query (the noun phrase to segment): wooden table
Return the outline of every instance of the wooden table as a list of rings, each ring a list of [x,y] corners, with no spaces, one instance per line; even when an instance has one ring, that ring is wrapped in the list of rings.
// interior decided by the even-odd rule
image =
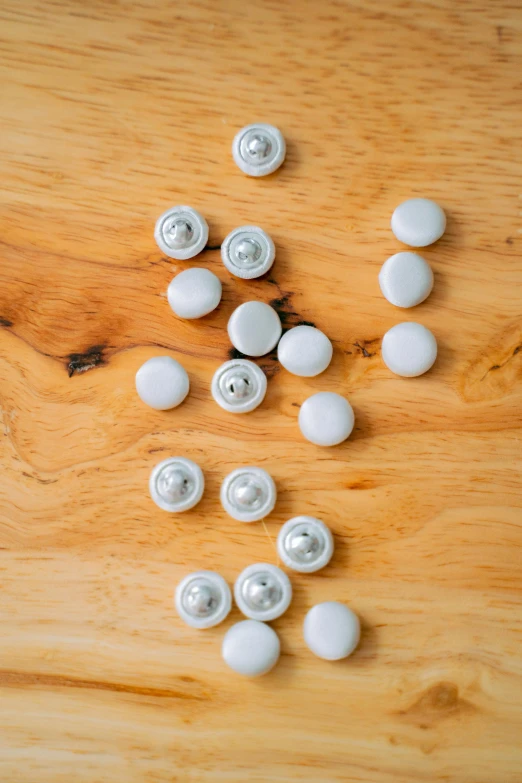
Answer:
[[[10,783],[360,782],[520,783],[522,772],[522,497],[520,420],[522,401],[521,126],[519,82],[522,64],[521,3],[451,0],[402,1],[212,0],[178,3],[161,0],[4,0],[0,9],[1,109],[0,403],[3,423],[0,513],[0,780]],[[191,569],[214,568],[232,582],[242,567],[256,561],[278,562],[272,544],[283,521],[301,512],[323,518],[335,532],[336,552],[330,567],[313,576],[292,575],[295,597],[289,612],[273,624],[282,639],[282,659],[271,675],[247,681],[226,670],[219,654],[223,632],[240,617],[236,609],[223,626],[201,633],[182,625],[172,607],[173,586]],[[250,298],[273,303],[287,327],[306,320],[324,330],[334,342],[334,362],[325,374],[310,380],[289,376],[270,355],[259,362],[270,378],[266,402],[248,417],[223,413],[210,397],[213,370],[229,356],[226,322],[234,307]],[[419,195],[436,199],[449,214],[446,236],[423,253],[435,269],[435,289],[426,304],[401,312],[385,301],[378,288],[379,265],[401,247],[389,229],[391,212],[403,199]],[[152,239],[156,216],[172,204],[192,204],[209,219],[210,246],[193,262],[218,274],[225,290],[219,310],[200,321],[182,322],[168,308],[165,289],[175,273],[188,265],[163,258]],[[363,618],[360,649],[344,663],[326,663],[307,652],[300,632],[307,608],[328,598],[345,601]],[[219,507],[219,483],[232,468],[248,463],[266,467],[278,482],[279,503],[265,525],[235,523]],[[148,474],[159,459],[183,453],[202,465],[208,484],[198,508],[177,517],[158,510],[147,495]],[[409,380],[392,376],[379,357],[383,332],[400,320],[417,320],[434,330],[440,357],[429,375]],[[297,427],[298,406],[317,389],[346,394],[356,411],[356,429],[347,443],[330,450],[305,443]],[[237,129],[256,120],[275,123],[288,139],[287,161],[278,173],[260,181],[244,176],[231,161],[230,144]],[[274,237],[278,254],[272,274],[257,282],[232,279],[220,262],[219,244],[232,227],[259,223]],[[134,391],[134,372],[148,357],[166,354],[180,359],[191,376],[191,395],[180,408],[164,413],[145,408]]]

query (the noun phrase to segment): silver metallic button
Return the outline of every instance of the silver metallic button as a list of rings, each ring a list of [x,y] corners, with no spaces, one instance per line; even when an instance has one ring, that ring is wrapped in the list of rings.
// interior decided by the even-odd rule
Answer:
[[[265,373],[254,363],[245,359],[238,359],[229,361],[220,366],[213,376],[211,390],[214,399],[224,410],[234,413],[245,413],[253,410],[260,405],[265,396],[267,385],[267,379]]]
[[[308,516],[298,516],[287,521],[280,530],[277,541],[278,554],[285,565],[289,568],[302,573],[312,573],[324,567],[331,559],[334,548],[333,537],[328,527],[321,520]]]
[[[197,211],[188,206],[176,206],[169,209],[160,216],[156,223],[154,235],[159,248],[169,257],[179,260],[187,260],[200,253],[207,244],[209,231],[207,222]]]
[[[172,457],[164,460],[155,466],[150,476],[149,485],[150,494],[155,503],[164,510],[171,512],[179,512],[191,509],[200,501],[204,490],[204,477],[200,467],[189,459],[181,457]]]
[[[243,172],[251,176],[265,176],[275,171],[284,161],[286,153],[286,144],[281,132],[273,126],[265,123],[257,123],[244,127],[238,132],[233,141],[232,150],[234,161]]]
[[[242,226],[232,231],[225,239],[221,247],[221,254],[224,265],[231,273],[243,279],[252,279],[260,277],[272,267],[275,257],[275,246],[270,236],[260,228],[255,226]]]
[[[201,570],[188,575],[180,582],[176,589],[174,598],[175,608],[182,620],[192,627],[202,629],[212,627],[222,622],[227,616],[231,609],[231,591],[225,580],[216,572]]]
[[[292,587],[288,576],[279,568],[270,564],[260,563],[251,565],[244,569],[237,579],[234,586],[234,596],[237,606],[244,615],[251,619],[267,622],[275,619],[283,614],[289,607],[292,597]]]
[[[271,476],[265,471],[257,467],[242,467],[231,472],[224,480],[221,489],[221,502],[226,512],[233,518],[239,521],[248,523],[261,520],[273,510],[276,500],[276,486]]]

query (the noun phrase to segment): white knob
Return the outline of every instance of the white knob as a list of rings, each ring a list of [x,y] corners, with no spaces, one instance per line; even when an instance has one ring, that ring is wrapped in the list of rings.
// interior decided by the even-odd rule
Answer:
[[[231,669],[242,675],[252,677],[263,675],[272,669],[278,661],[280,653],[280,643],[278,635],[270,626],[255,620],[245,620],[232,626],[225,635],[222,645],[222,655],[225,662]]]
[[[305,618],[303,631],[305,643],[316,656],[328,660],[340,660],[350,655],[358,645],[360,637],[360,623],[356,614],[344,604],[334,601],[330,601],[315,605],[310,609]]]

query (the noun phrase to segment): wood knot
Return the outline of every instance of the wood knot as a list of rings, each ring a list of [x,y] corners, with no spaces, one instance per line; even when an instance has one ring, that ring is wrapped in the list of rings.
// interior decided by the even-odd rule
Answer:
[[[103,353],[105,346],[101,345],[93,346],[83,353],[73,353],[69,355],[69,360],[67,366],[68,375],[71,377],[76,373],[82,373],[101,365],[105,363],[104,360]]]

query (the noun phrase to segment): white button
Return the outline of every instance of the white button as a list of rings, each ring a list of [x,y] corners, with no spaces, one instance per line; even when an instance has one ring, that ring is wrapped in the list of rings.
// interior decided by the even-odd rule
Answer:
[[[175,314],[184,319],[195,319],[206,315],[214,310],[220,302],[222,293],[222,286],[218,277],[207,269],[194,267],[183,271],[174,278],[169,285],[167,293],[169,303]]]
[[[311,573],[319,570],[328,564],[333,554],[334,548],[334,543],[332,535],[329,529],[321,520],[308,516],[298,516],[287,521],[280,530],[277,541],[278,555],[287,567],[302,573]]]
[[[230,589],[227,583],[219,574],[209,571],[199,571],[188,575],[180,582],[175,591],[174,602],[177,611],[182,620],[192,627],[200,629],[210,628],[222,622],[230,612],[232,602]]]
[[[181,364],[171,357],[167,356],[152,357],[142,365],[136,375],[136,389],[139,396],[144,403],[157,410],[167,410],[177,406],[186,398],[189,390],[189,378]]]
[[[164,460],[155,466],[151,474],[149,482],[149,488],[152,499],[161,509],[171,512],[181,512],[193,508],[201,499],[204,489],[204,477],[200,467],[191,460],[181,457],[172,457]]]
[[[307,613],[304,623],[304,640],[308,647],[316,656],[328,660],[339,660],[347,657],[354,651],[360,641],[360,623],[356,614],[342,603],[331,601],[316,605]]]
[[[263,675],[272,669],[278,661],[280,654],[280,643],[278,635],[269,625],[253,620],[245,620],[234,625],[226,632],[222,645],[222,655],[225,662],[231,669],[242,675],[252,677]]]
[[[208,242],[208,224],[201,214],[189,206],[175,206],[164,212],[157,220],[154,233],[155,239],[159,247],[168,257],[180,260],[190,259],[202,251]]]
[[[406,201],[399,205],[393,213],[391,220],[391,229],[398,240],[413,247],[425,247],[437,241],[444,233],[446,226],[446,215],[440,206],[431,200],[422,198],[415,198]]]
[[[232,314],[228,323],[228,333],[233,346],[244,355],[257,357],[264,355],[271,351],[277,344],[280,338],[282,330],[280,319],[276,311],[266,303],[255,301],[249,301],[239,306]]]
[[[273,126],[262,122],[246,126],[239,131],[233,140],[232,151],[234,161],[244,173],[256,177],[268,175],[280,167],[284,160],[286,153],[286,144],[281,132]]]
[[[292,587],[288,577],[281,569],[269,564],[259,563],[251,565],[244,569],[237,579],[234,586],[234,598],[239,609],[243,614],[251,619],[267,622],[275,619],[282,615],[289,607],[292,597]]]
[[[278,346],[278,359],[284,368],[295,375],[306,377],[312,377],[321,373],[329,366],[333,351],[332,344],[326,335],[318,329],[307,325],[299,325],[286,332],[281,339]]]
[[[427,298],[431,292],[433,285],[433,273],[428,263],[418,254],[411,252],[400,252],[387,259],[379,272],[379,284],[384,297],[392,304],[398,307],[405,308],[415,307]]]
[[[259,227],[253,226],[242,226],[231,232],[225,239],[221,247],[221,254],[224,265],[232,274],[243,279],[252,279],[257,278],[264,274],[272,267],[275,257],[275,246],[269,235]]]
[[[233,518],[239,521],[248,523],[260,520],[269,514],[274,508],[277,494],[275,484],[271,476],[263,469],[251,466],[235,469],[224,480],[221,489],[221,502],[226,512]]]
[[[244,413],[252,411],[259,406],[264,399],[267,387],[267,379],[265,373],[254,363],[245,359],[230,360],[219,367],[212,379],[211,391],[214,399],[224,410],[234,413]]]
[[[304,437],[314,444],[322,446],[334,446],[345,440],[352,432],[354,424],[354,414],[351,406],[345,398],[333,392],[320,392],[311,396],[302,404],[299,414],[299,426]]]
[[[385,364],[392,372],[404,377],[416,377],[428,371],[435,362],[437,355],[437,342],[432,332],[422,325],[414,322],[404,322],[394,326],[384,335],[382,343],[382,357]]]

